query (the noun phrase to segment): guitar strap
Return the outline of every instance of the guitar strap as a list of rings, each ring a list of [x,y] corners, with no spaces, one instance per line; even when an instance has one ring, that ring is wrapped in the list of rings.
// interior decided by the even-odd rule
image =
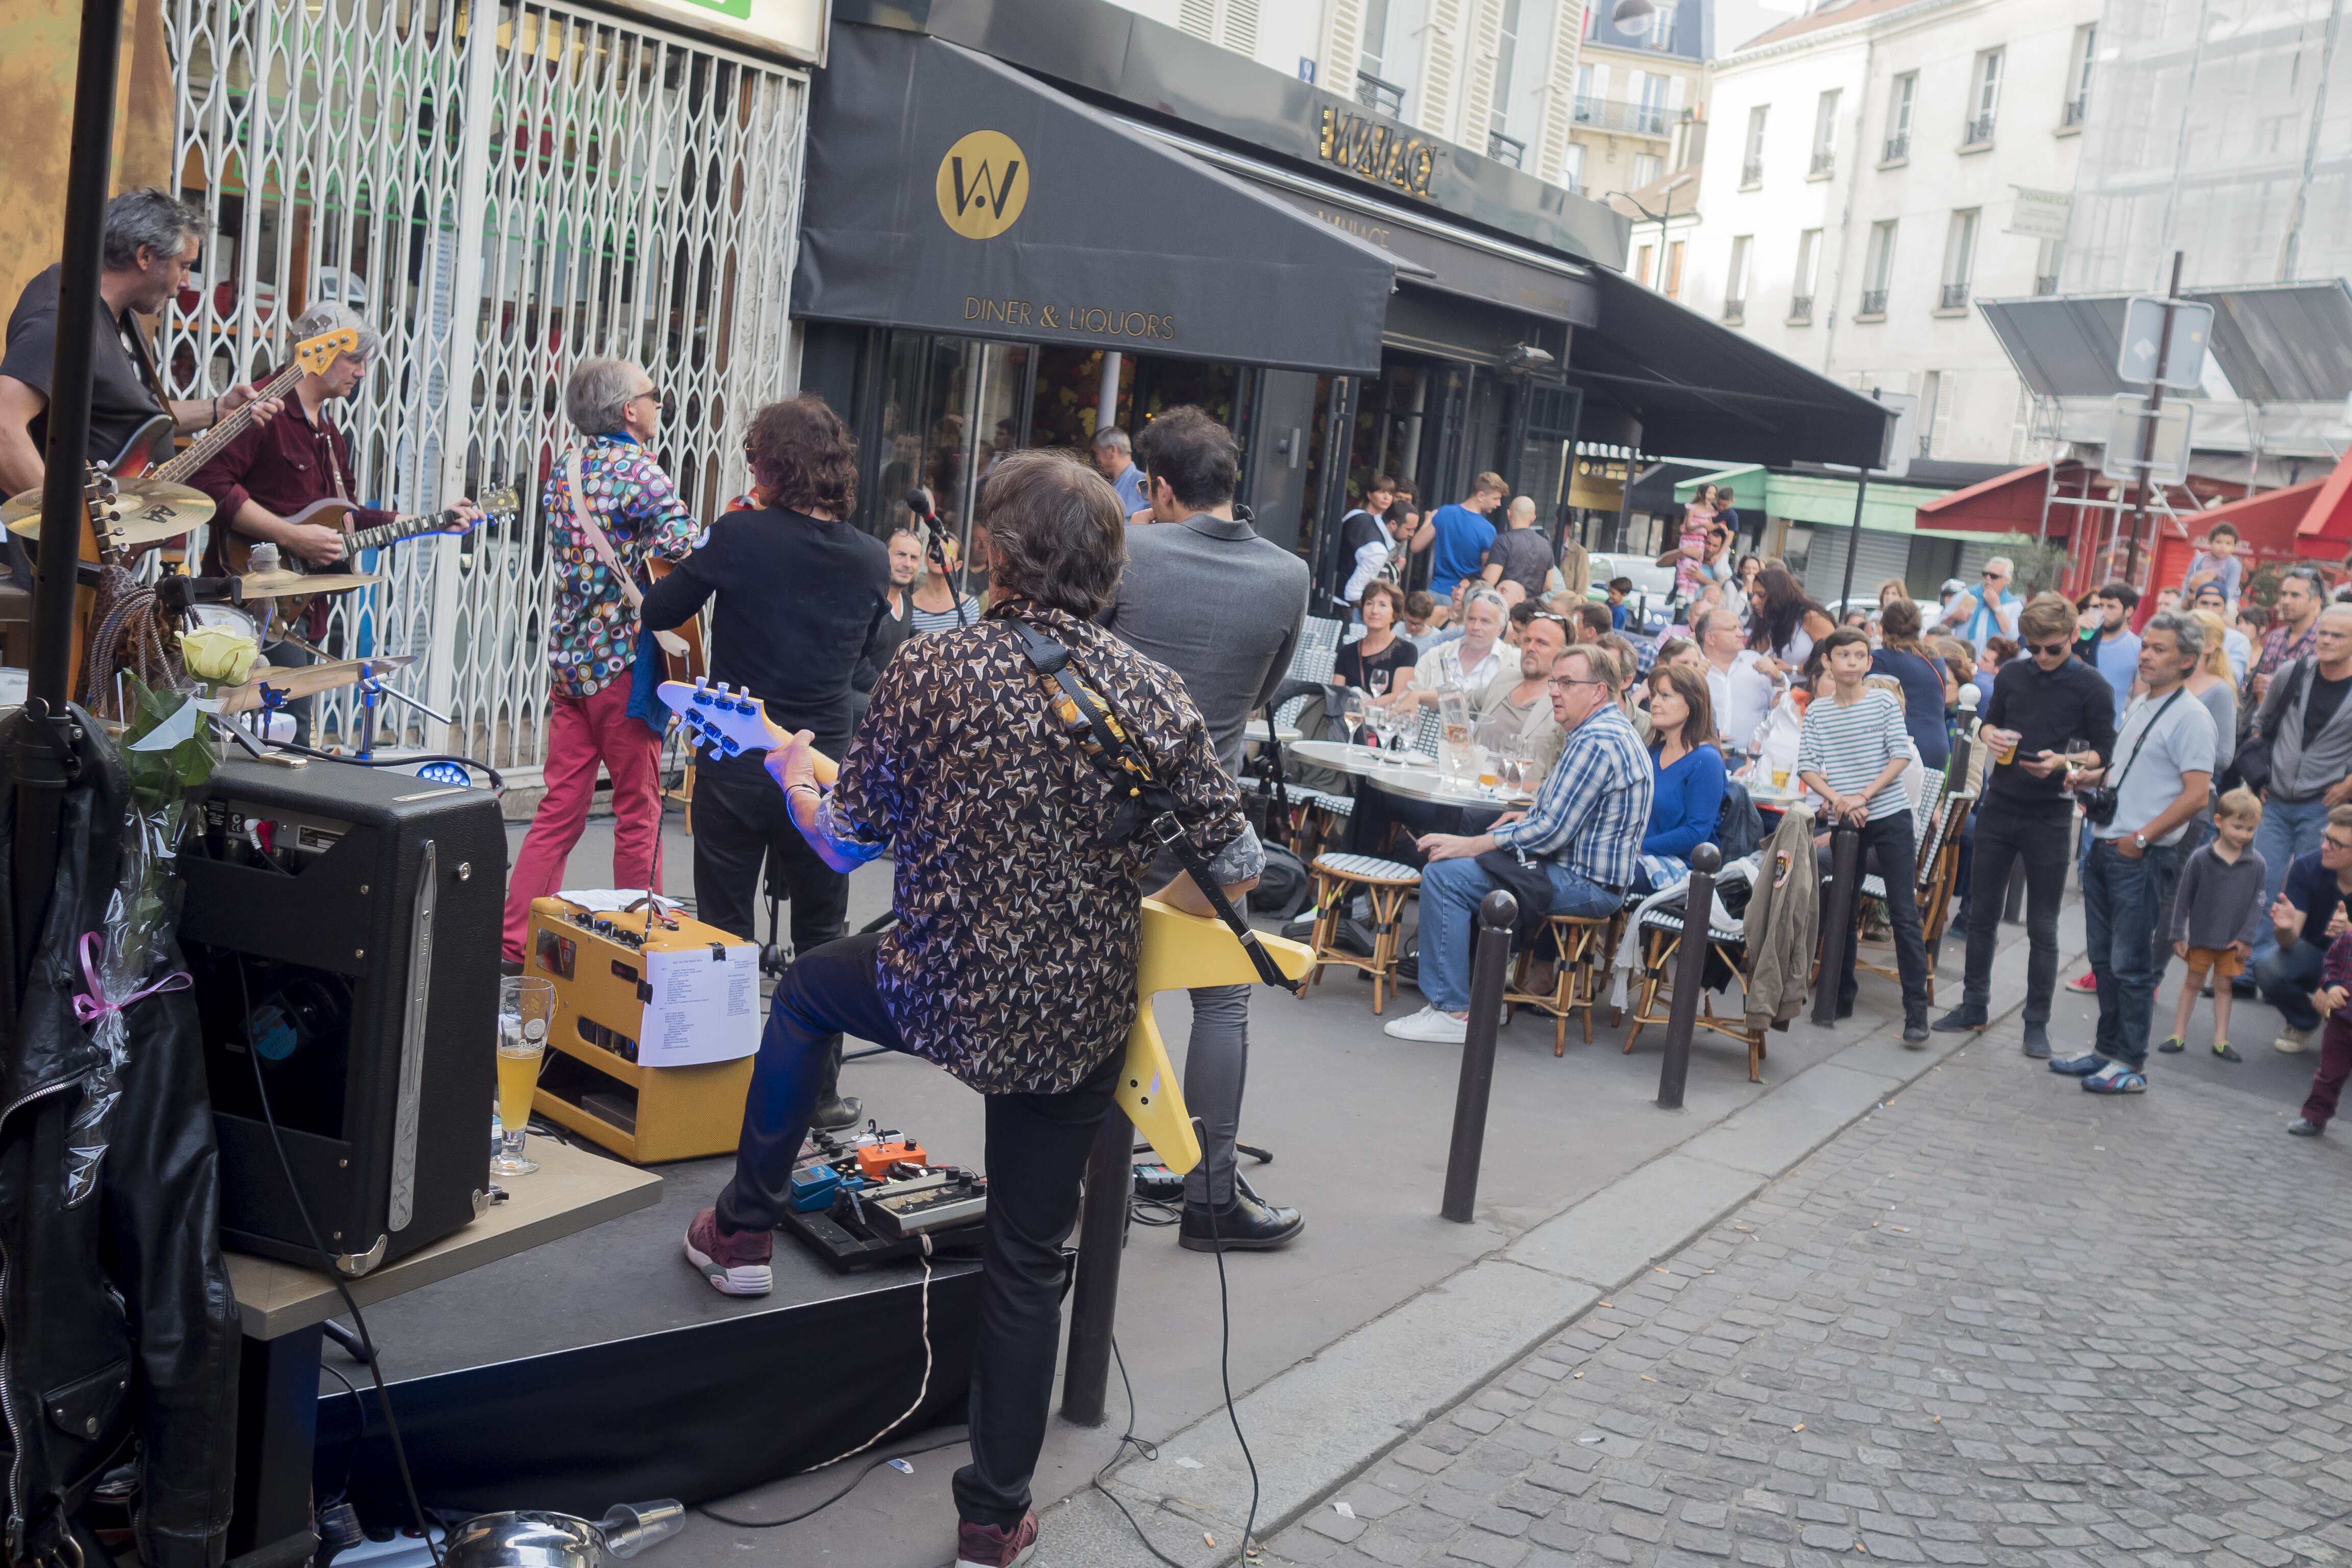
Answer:
[[[1174,794],[1157,779],[1147,757],[1131,741],[1105,700],[1078,680],[1071,669],[1071,654],[1062,644],[1016,618],[1004,620],[1022,640],[1025,656],[1041,675],[1053,681],[1075,711],[1087,724],[1096,746],[1090,759],[1150,815],[1148,825],[1153,838],[1175,856],[1223,921],[1242,943],[1265,984],[1301,994],[1306,982],[1286,977],[1211,873],[1206,860],[1184,832],[1174,809]]]
[[[587,503],[579,449],[575,447],[567,455],[569,486],[574,520],[596,554],[619,584],[623,596],[632,612],[642,614],[643,595],[620,560]],[[656,632],[655,637],[664,650],[675,658],[687,654],[688,645],[674,632]]]

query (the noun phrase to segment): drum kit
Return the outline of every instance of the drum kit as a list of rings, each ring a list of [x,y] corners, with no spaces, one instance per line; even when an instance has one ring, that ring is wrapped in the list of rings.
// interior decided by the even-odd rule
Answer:
[[[182,536],[209,520],[215,507],[210,498],[195,489],[147,476],[115,478],[116,519],[103,544],[125,553]],[[385,574],[311,574],[271,568],[221,582],[228,599],[191,603],[186,613],[196,626],[222,626],[263,642],[270,617],[266,610],[258,616],[245,606],[248,602],[328,594],[391,581]],[[247,712],[380,678],[413,663],[413,657],[380,657],[281,668],[258,666],[247,684],[220,691],[222,715]],[[0,526],[21,537],[38,537],[42,492],[36,488],[0,501]]]

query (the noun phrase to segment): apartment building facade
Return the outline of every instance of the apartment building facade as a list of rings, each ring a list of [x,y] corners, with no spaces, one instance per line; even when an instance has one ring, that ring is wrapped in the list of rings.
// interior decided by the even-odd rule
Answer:
[[[1359,102],[1385,117],[1571,189],[1573,102],[1584,7],[1582,0],[1113,0],[1130,10]]]
[[[1852,386],[1916,395],[1921,457],[1968,462],[2020,462],[2031,458],[2031,402],[1975,301],[2057,291],[2081,137],[2095,92],[2101,0],[1857,0],[1819,8],[1746,42],[1712,64],[1710,112],[1720,145],[1703,169],[1683,300],[1795,360]]]

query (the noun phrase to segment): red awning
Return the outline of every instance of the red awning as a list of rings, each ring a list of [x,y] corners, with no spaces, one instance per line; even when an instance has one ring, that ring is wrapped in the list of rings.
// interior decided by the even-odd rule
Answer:
[[[2284,494],[2318,489],[2301,519],[2298,530],[2305,554],[2332,557],[2333,552],[2320,546],[2330,545],[2340,547],[2352,540],[2352,451],[2348,451],[2326,479],[2274,493]]]
[[[2024,467],[1952,492],[1917,508],[1916,526],[1927,529],[1984,531],[1996,534],[2040,532],[2049,464]],[[2053,508],[2053,522],[2074,509]]]

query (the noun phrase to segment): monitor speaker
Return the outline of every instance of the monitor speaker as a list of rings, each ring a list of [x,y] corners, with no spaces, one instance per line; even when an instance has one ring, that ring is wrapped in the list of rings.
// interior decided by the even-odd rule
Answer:
[[[320,760],[298,768],[248,762],[222,764],[191,807],[197,816],[179,862],[187,891],[179,929],[202,1022],[222,1167],[222,1237],[229,1247],[316,1267],[319,1258],[295,1194],[342,1273],[354,1278],[457,1230],[486,1207],[506,845],[499,809],[489,792]],[[263,1090],[287,1156],[282,1164],[264,1115]]]

